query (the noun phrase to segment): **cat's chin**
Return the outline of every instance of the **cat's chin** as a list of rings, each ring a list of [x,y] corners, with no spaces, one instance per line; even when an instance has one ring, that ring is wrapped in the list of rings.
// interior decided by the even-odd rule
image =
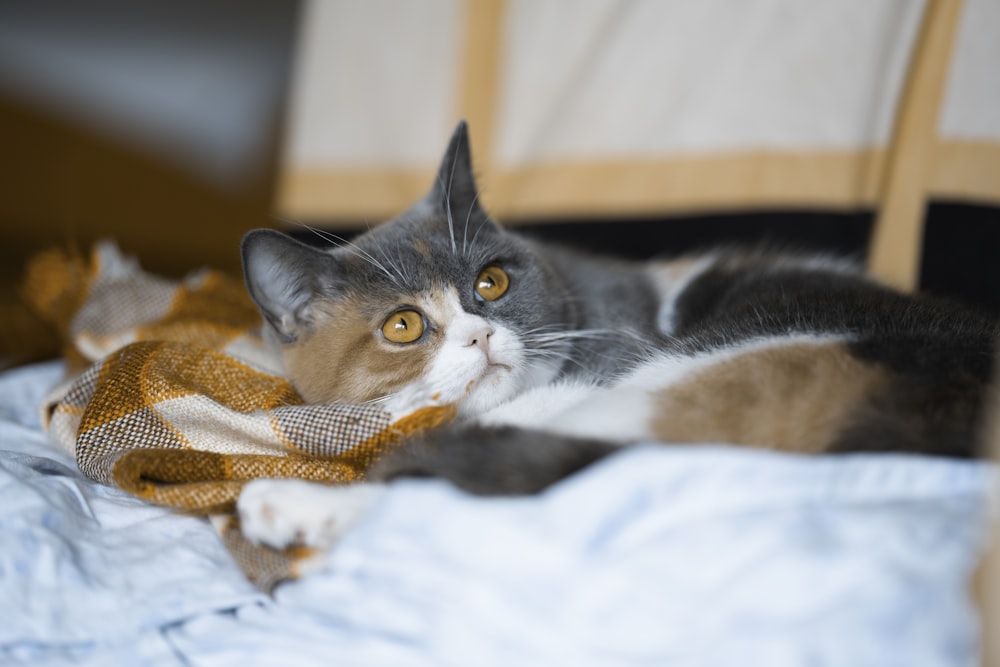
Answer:
[[[392,415],[404,415],[428,405],[454,405],[460,418],[472,418],[508,401],[517,395],[523,388],[522,375],[511,365],[495,363],[482,367],[472,374],[466,374],[464,379],[459,372],[451,377],[448,383],[419,382],[394,393],[383,400],[382,407]]]
[[[511,366],[500,364],[491,364],[484,372],[481,377],[470,386],[465,396],[458,406],[459,417],[474,417],[492,409],[514,397],[520,389],[520,385]]]
[[[526,391],[552,382],[558,374],[558,367],[547,364],[535,364],[518,368],[503,364],[491,364],[477,381],[470,386],[465,396],[458,406],[458,415],[463,418],[472,418],[490,411],[510,401]]]

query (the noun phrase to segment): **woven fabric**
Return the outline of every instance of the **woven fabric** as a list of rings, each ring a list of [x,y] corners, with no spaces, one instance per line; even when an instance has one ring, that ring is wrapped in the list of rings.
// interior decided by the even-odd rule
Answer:
[[[328,483],[348,483],[364,479],[366,468],[386,450],[408,435],[439,425],[454,416],[454,406],[417,406],[405,415],[394,415],[373,404],[304,405],[291,384],[279,374],[279,361],[260,336],[261,319],[241,284],[217,272],[203,272],[178,283],[148,274],[110,245],[97,246],[88,265],[77,256],[47,253],[30,268],[25,292],[68,338],[71,359],[91,364],[54,391],[46,407],[49,432],[74,455],[80,470],[90,478],[158,504],[197,514],[231,514],[243,484],[256,478],[298,478]],[[293,575],[304,552],[268,553],[240,538],[232,523],[222,523],[224,540],[250,577],[265,588]]]

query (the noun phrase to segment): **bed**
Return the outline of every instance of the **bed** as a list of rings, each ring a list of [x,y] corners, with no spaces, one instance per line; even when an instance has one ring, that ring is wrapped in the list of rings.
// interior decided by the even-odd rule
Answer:
[[[995,474],[986,464],[902,456],[801,457],[718,447],[640,446],[611,458],[540,495],[523,499],[473,498],[437,481],[397,482],[372,516],[343,538],[317,573],[280,585],[270,597],[249,583],[207,520],[181,515],[86,479],[41,429],[36,410],[44,394],[62,375],[60,361],[9,371],[0,378],[0,602],[3,618],[0,659],[5,664],[236,665],[240,664],[447,665],[571,664],[798,665],[976,665],[978,624],[966,585],[984,540],[983,520]]]
[[[0,664],[186,665],[290,664],[395,665],[625,664],[636,665],[974,665],[978,662],[979,627],[968,584],[987,537],[997,471],[988,463],[900,455],[802,456],[717,446],[651,443],[630,447],[532,498],[476,498],[434,479],[398,481],[369,515],[326,554],[312,554],[309,573],[291,566],[282,577],[260,578],[259,558],[232,539],[233,526],[218,517],[225,504],[179,502],[163,473],[148,467],[130,476],[114,466],[102,485],[100,468],[89,467],[77,434],[75,458],[65,449],[73,392],[62,382],[80,360],[65,358],[0,374]],[[193,302],[204,318],[205,288],[230,298],[209,275],[200,274],[183,282],[190,294],[166,298],[178,285],[151,275],[107,245],[96,252],[81,311],[117,334],[100,336],[78,329],[78,349],[116,360],[142,342],[92,302],[112,294],[119,309],[130,293],[152,308],[146,289],[160,291],[173,316],[158,318],[179,332],[176,304]],[[250,438],[258,431],[220,422],[207,433]],[[197,480],[230,491],[233,480]],[[129,446],[129,432],[119,429],[111,440]],[[86,432],[89,417],[76,415],[79,435]],[[247,354],[229,338],[228,355]],[[47,258],[45,276],[62,275]],[[175,427],[190,436],[190,425],[177,421]]]

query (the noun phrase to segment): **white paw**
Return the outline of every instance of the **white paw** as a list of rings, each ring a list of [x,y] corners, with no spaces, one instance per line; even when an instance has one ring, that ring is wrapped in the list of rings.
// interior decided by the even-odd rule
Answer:
[[[242,532],[252,542],[280,549],[295,545],[324,549],[329,548],[342,534],[359,521],[384,492],[384,487],[376,484],[357,484],[345,486],[330,486],[293,479],[289,480],[254,480],[244,487],[237,502]]]

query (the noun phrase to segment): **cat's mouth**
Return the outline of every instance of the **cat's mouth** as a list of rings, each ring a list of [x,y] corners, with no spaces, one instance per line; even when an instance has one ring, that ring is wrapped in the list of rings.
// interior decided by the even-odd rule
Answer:
[[[465,386],[465,398],[462,402],[460,410],[467,415],[475,415],[490,409],[509,398],[515,388],[515,383],[512,379],[515,375],[515,367],[511,364],[489,360],[476,377]]]
[[[495,389],[505,384],[510,376],[514,374],[514,367],[510,364],[496,361],[488,359],[485,367],[480,371],[477,379],[469,384],[479,387],[489,387]]]

